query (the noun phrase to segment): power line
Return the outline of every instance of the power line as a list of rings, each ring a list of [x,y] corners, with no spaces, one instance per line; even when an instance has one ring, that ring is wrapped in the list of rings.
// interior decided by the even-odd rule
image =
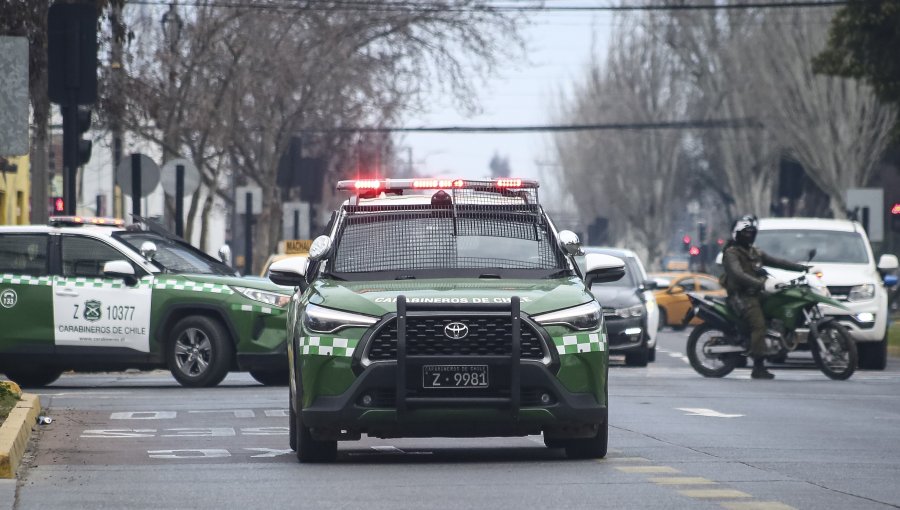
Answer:
[[[514,126],[465,126],[405,127],[401,126],[387,127],[383,126],[379,127],[355,126],[327,128],[310,128],[299,130],[303,133],[516,133],[549,132],[604,131],[614,130],[633,131],[656,130],[711,129],[756,129],[761,128],[761,124],[754,119],[740,119],[694,120],[654,122],[619,123],[565,124],[532,125]]]
[[[308,0],[304,3],[285,1],[271,1],[264,3],[246,3],[235,0],[181,0],[180,5],[191,7],[202,7],[263,10],[351,11],[378,12],[416,11],[455,12],[574,12],[688,11],[819,8],[830,8],[863,2],[867,0],[811,0],[733,3],[724,3],[705,2],[692,4],[602,5],[521,5],[488,3],[466,6],[456,6],[439,3],[402,1],[378,3],[374,3],[357,0],[332,1]],[[128,4],[159,6],[167,6],[171,0],[126,0]]]

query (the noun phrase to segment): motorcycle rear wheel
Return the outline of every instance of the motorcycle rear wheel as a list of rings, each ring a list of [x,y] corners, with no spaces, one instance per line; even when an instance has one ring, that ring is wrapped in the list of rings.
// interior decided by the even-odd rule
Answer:
[[[858,354],[855,341],[850,337],[845,327],[835,322],[831,322],[821,326],[818,332],[818,338],[824,345],[826,351],[823,352],[817,339],[810,339],[810,347],[815,363],[824,374],[833,380],[846,380],[852,376],[858,364]]]
[[[705,352],[705,347],[717,345],[732,345],[727,333],[716,327],[706,324],[694,328],[687,341],[687,355],[691,365],[697,372],[705,377],[724,377],[733,371],[738,362],[739,354],[711,355]]]

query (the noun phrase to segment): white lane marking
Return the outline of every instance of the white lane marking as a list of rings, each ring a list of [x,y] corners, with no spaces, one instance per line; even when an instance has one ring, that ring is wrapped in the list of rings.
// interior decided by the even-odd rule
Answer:
[[[260,448],[245,448],[243,449],[253,451],[263,452],[263,453],[251,456],[251,458],[272,458],[283,455],[291,454],[294,451],[290,449],[282,449]]]
[[[381,453],[397,453],[401,454],[404,453],[403,451],[394,446],[372,446],[371,448]]]
[[[130,411],[128,412],[113,412],[110,416],[110,420],[154,420],[175,419],[177,414],[176,412],[172,411]]]
[[[259,436],[282,435],[289,435],[289,427],[284,427],[272,426],[270,427],[250,427],[241,429],[241,435]]]
[[[227,413],[232,414],[236,418],[255,418],[255,412],[250,409],[234,409],[230,410],[226,409],[221,410],[191,410],[187,412],[192,413],[205,413],[203,414],[212,413]]]
[[[719,412],[714,410],[702,408],[676,408],[679,410],[686,412],[688,416],[702,416],[706,417],[727,418],[733,418],[746,416],[742,414],[727,414]]]
[[[288,409],[271,409],[269,410],[265,410],[264,413],[266,417],[289,417],[288,413]]]
[[[83,392],[72,392],[50,393],[35,393],[40,396],[53,397],[69,397],[86,398],[101,395],[112,395],[119,396],[128,395],[133,393],[129,391],[107,392],[102,392],[87,391]]]
[[[81,438],[134,438],[155,437],[156,429],[92,429],[90,430],[84,430],[80,437]]]
[[[178,428],[166,429],[166,431],[175,432],[175,434],[164,434],[160,437],[232,437],[236,435],[234,429],[229,427],[193,427],[189,428]]]
[[[181,449],[179,450],[148,450],[147,452],[150,458],[161,459],[181,459],[212,458],[222,458],[231,456],[230,451],[223,449]]]

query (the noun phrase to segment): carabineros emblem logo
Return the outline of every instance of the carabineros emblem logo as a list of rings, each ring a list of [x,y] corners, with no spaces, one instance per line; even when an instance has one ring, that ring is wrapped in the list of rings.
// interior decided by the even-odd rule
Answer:
[[[93,300],[85,301],[85,309],[83,315],[84,319],[88,321],[93,322],[100,320],[102,316],[101,308],[102,304],[100,301]]]
[[[17,295],[15,291],[11,289],[4,289],[0,294],[0,306],[7,308],[11,308],[15,306],[17,302]]]

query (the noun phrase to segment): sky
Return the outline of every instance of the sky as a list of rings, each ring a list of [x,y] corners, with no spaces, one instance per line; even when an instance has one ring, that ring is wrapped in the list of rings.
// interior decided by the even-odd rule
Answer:
[[[609,35],[612,28],[612,15],[602,12],[538,12],[530,15],[530,24],[521,32],[528,47],[527,55],[519,62],[511,62],[497,70],[479,90],[480,113],[468,116],[453,108],[450,100],[435,93],[431,102],[435,106],[422,115],[408,116],[403,123],[408,126],[437,126],[538,125],[554,123],[552,108],[562,91],[568,90],[574,81],[582,77],[592,50],[605,57]],[[457,134],[439,133],[407,133],[396,138],[400,144],[411,148],[414,167],[420,176],[457,176],[475,178],[489,176],[489,162],[495,153],[509,159],[513,177],[539,178],[542,166],[544,174],[555,172],[551,138],[548,133]]]

